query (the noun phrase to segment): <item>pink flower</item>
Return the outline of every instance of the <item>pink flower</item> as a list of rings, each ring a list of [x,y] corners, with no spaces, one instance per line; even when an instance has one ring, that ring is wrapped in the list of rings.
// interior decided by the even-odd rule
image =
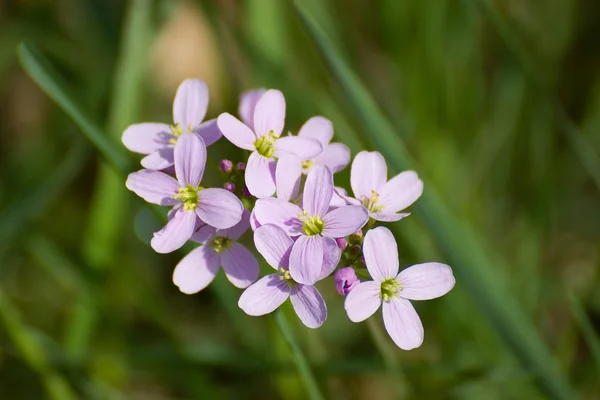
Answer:
[[[237,197],[224,189],[212,188],[204,189],[200,184],[205,167],[206,159],[206,148],[202,139],[196,133],[183,133],[174,148],[174,158],[176,179],[163,172],[151,170],[142,170],[129,175],[126,182],[127,188],[150,203],[167,206],[174,206],[169,219],[164,228],[154,234],[151,244],[154,250],[160,253],[168,253],[178,249],[192,236],[198,217],[207,224],[220,229],[230,228],[238,223],[242,217],[243,205]]]
[[[352,267],[346,267],[342,268],[335,272],[334,276],[336,291],[341,295],[347,295],[351,290],[361,283]]]
[[[295,282],[290,275],[289,268],[290,253],[292,250],[293,242],[281,228],[270,224],[259,227],[254,234],[254,240],[257,249],[271,267],[279,272],[265,276],[244,291],[238,302],[239,307],[248,314],[254,316],[261,316],[272,312],[280,306],[283,302],[289,298],[296,313],[304,325],[310,328],[319,328],[327,318],[327,310],[326,305],[319,291],[313,285],[305,285]]]
[[[217,126],[216,119],[201,123],[206,113],[208,102],[208,88],[202,80],[187,79],[179,86],[173,104],[173,114],[174,126],[160,123],[143,123],[131,125],[123,132],[122,143],[131,151],[148,155],[141,160],[142,166],[147,169],[160,170],[170,167],[174,164],[174,147],[178,139],[183,133],[190,132],[197,133],[204,141],[207,147],[218,140],[222,136]]]
[[[363,151],[356,155],[351,168],[351,186],[356,199],[345,198],[351,204],[362,204],[369,212],[370,217],[376,220],[388,222],[397,221],[409,215],[409,213],[399,213],[417,200],[423,192],[423,183],[414,171],[406,171],[399,174],[387,181],[387,167],[384,159],[380,153]]]
[[[425,300],[437,298],[449,292],[454,286],[455,280],[449,266],[434,262],[414,265],[398,273],[399,267],[397,244],[391,232],[386,227],[379,227],[366,232],[363,249],[367,268],[374,280],[362,282],[347,295],[344,305],[350,320],[354,322],[360,322],[373,315],[382,304],[384,325],[388,333],[396,345],[405,350],[410,350],[418,347],[422,344],[424,336],[424,330],[420,319],[409,300]]]
[[[321,143],[323,150],[317,155],[310,159],[303,159],[302,166],[305,173],[314,165],[325,165],[334,173],[338,172],[344,169],[350,161],[350,151],[348,147],[341,143],[329,143],[333,137],[333,124],[327,119],[321,116],[317,116],[309,119],[299,130],[298,137],[309,138],[315,139]]]
[[[283,130],[285,117],[285,101],[282,93],[277,90],[268,90],[260,98],[256,104],[253,116],[253,128],[246,125],[230,114],[224,113],[219,116],[217,121],[219,129],[228,140],[240,148],[252,151],[245,170],[245,182],[251,194],[259,198],[270,197],[275,191],[275,173],[276,159],[290,153],[295,154],[302,159],[309,159],[320,153],[322,148],[319,142],[313,139],[290,136],[280,137]]]
[[[254,215],[261,225],[274,224],[285,230],[291,237],[299,236],[295,242],[290,257],[290,269],[291,277],[297,282],[310,285],[327,276],[332,272],[340,258],[340,251],[334,238],[347,236],[363,226],[368,221],[368,212],[361,206],[345,206],[330,210],[329,206],[333,195],[333,176],[328,167],[321,165],[317,165],[310,170],[307,176],[302,199],[303,209],[297,205],[282,199],[273,198],[259,199],[255,204]]]
[[[178,263],[173,274],[173,282],[183,293],[190,294],[196,293],[209,285],[213,280],[218,270],[222,267],[227,278],[233,285],[239,288],[246,288],[258,278],[259,270],[258,262],[252,252],[236,241],[249,229],[249,212],[244,210],[240,222],[229,229],[218,229],[205,225],[192,235],[190,239],[202,245],[193,250]]]

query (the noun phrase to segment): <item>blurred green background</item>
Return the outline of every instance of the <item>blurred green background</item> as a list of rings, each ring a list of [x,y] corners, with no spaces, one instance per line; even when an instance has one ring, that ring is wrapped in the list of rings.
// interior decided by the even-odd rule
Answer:
[[[252,319],[236,307],[239,294],[220,274],[213,286],[195,296],[182,295],[171,282],[172,270],[184,253],[156,255],[146,243],[158,223],[140,200],[124,188],[124,174],[138,168],[137,157],[126,154],[118,139],[127,124],[144,121],[169,122],[174,91],[183,78],[204,78],[210,89],[209,117],[236,111],[239,93],[255,87],[280,88],[288,103],[287,129],[295,132],[313,114],[333,120],[337,140],[347,143],[355,154],[362,149],[382,151],[392,174],[404,169],[417,169],[425,183],[425,195],[412,208],[413,216],[390,226],[397,235],[402,265],[438,260],[452,265],[458,280],[455,289],[444,298],[415,304],[425,327],[425,345],[409,353],[397,349],[382,330],[380,313],[365,324],[349,323],[331,279],[318,284],[328,303],[329,318],[319,331],[304,328],[289,309],[284,309],[295,340],[311,365],[319,389],[326,399],[600,399],[600,288],[599,284],[600,194],[600,2],[579,0],[301,0],[125,1],[113,0],[12,0],[0,4],[0,398],[13,399],[304,399],[312,395],[272,316]],[[210,181],[222,185],[215,165],[223,156],[239,162],[243,155],[223,140],[210,149]],[[348,187],[348,171],[335,176],[339,185]]]

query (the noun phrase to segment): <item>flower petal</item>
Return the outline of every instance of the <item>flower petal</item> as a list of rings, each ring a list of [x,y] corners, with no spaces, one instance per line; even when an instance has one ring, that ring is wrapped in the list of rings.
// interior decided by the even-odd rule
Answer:
[[[370,274],[376,282],[380,282],[388,278],[395,278],[398,273],[399,264],[397,244],[393,235],[386,227],[378,227],[367,232],[364,239],[363,254],[364,254],[366,266]]]
[[[280,279],[280,274],[271,274],[262,278],[245,290],[239,298],[238,305],[241,309],[249,315],[256,316],[264,315],[272,312],[276,309],[289,297],[290,289],[285,280]]]
[[[328,145],[331,140],[333,136],[333,126],[331,122],[327,119],[321,116],[315,116],[306,121],[300,129],[297,136],[318,140],[324,148]]]
[[[324,216],[328,209],[333,195],[333,176],[331,172],[326,166],[316,165],[308,172],[303,194],[303,206],[310,216]]]
[[[178,249],[184,245],[190,238],[194,231],[194,228],[197,216],[193,211],[186,211],[180,208],[160,231],[154,233],[151,243],[152,248],[159,253],[169,253]]]
[[[253,208],[253,209],[250,216],[250,226],[252,230],[252,231],[256,231],[260,226],[263,226],[261,224],[256,217],[255,212],[255,208]]]
[[[303,285],[299,284],[291,289],[290,300],[295,311],[302,323],[309,328],[315,329],[321,326],[327,317],[327,308],[323,298],[317,289],[311,285]]]
[[[384,158],[380,153],[375,152],[360,151],[355,157],[351,169],[351,185],[355,198],[359,200],[363,197],[370,198],[373,190],[379,194],[387,179],[387,167]]]
[[[385,206],[383,211],[390,212],[396,212],[405,209],[416,201],[421,195],[423,191],[423,183],[414,171],[405,171],[390,179],[383,187],[380,193],[379,203]]]
[[[254,123],[253,123],[255,108],[258,101],[266,91],[265,89],[259,89],[257,90],[250,90],[243,93],[240,98],[238,113],[242,119],[245,124],[252,129],[254,129]]]
[[[166,147],[157,150],[151,153],[145,157],[141,160],[141,164],[144,168],[152,170],[163,170],[174,165],[174,147]]]
[[[272,131],[273,131],[276,136],[279,136],[283,130],[285,120],[286,104],[283,94],[278,90],[267,90],[261,97],[256,104],[253,121],[254,123],[254,130],[257,136],[260,137],[265,135]]]
[[[337,243],[334,239],[327,237],[323,237],[323,264],[321,269],[321,273],[318,280],[321,280],[327,277],[334,271],[338,264],[340,260],[341,256],[341,251]]]
[[[284,230],[289,236],[298,236],[302,231],[302,224],[297,217],[303,212],[299,207],[292,203],[287,202],[283,200],[274,198],[257,199],[254,210],[255,215],[260,224],[264,225],[269,224],[273,224],[278,226]]]
[[[168,145],[170,140],[173,136],[168,125],[160,123],[142,123],[130,125],[125,131],[122,136],[122,141],[126,148],[127,148],[131,151],[143,154],[149,154]]]
[[[414,265],[403,270],[397,276],[403,289],[400,293],[401,297],[412,300],[427,300],[436,298],[444,295],[450,291],[455,285],[455,280],[451,268],[447,265],[435,262]]]
[[[418,347],[422,344],[424,337],[424,330],[420,319],[414,308],[408,300],[394,296],[390,301],[384,301],[382,311],[384,323],[386,330],[396,345],[404,350],[411,350]],[[351,293],[357,289],[355,288]]]
[[[241,221],[242,215],[244,208],[240,200],[232,193],[224,189],[216,188],[202,189],[198,193],[198,205],[196,209],[196,213],[200,219],[206,223],[219,229],[226,229],[232,227]]]
[[[256,248],[260,254],[264,257],[268,264],[277,270],[281,268],[288,269],[289,265],[289,259],[293,243],[292,239],[286,234],[284,230],[273,224],[268,224],[257,228],[254,234],[254,241]]]
[[[213,119],[200,124],[199,126],[195,131],[203,140],[207,147],[211,145],[221,138],[222,134],[218,127],[217,119]]]
[[[239,288],[246,288],[258,278],[259,272],[259,265],[256,258],[246,247],[239,243],[233,243],[231,247],[227,249],[220,254],[221,262],[224,271],[229,281],[235,286]]]
[[[290,257],[290,266],[289,268],[290,274],[294,281],[307,285],[311,285],[318,281],[321,275],[323,263],[323,237],[317,235],[312,236],[300,236],[293,245]]]
[[[183,133],[175,145],[174,155],[175,161],[175,171],[177,178],[181,185],[190,185],[196,188],[200,184],[203,174],[206,162],[206,147],[203,141],[197,134],[191,133]]]
[[[195,230],[190,239],[191,240],[197,243],[204,244],[208,242],[212,237],[216,235],[216,228],[206,224],[198,219],[197,219],[196,223]]]
[[[222,113],[217,119],[217,124],[220,131],[231,143],[240,148],[253,151],[255,149],[254,144],[257,139],[253,131],[247,126],[229,113]]]
[[[168,175],[162,172],[149,170],[141,170],[136,172],[129,174],[126,181],[126,187],[135,193],[146,201],[150,203],[166,206],[167,205],[174,205],[180,202],[173,197],[179,189],[179,183],[174,179]]]
[[[204,118],[208,105],[209,95],[207,86],[203,81],[196,79],[187,79],[181,83],[177,90],[173,105],[173,118],[175,123],[179,123],[183,129],[187,129],[191,127],[191,131],[195,131]]]
[[[304,138],[296,136],[285,136],[277,139],[274,144],[274,156],[278,157],[282,157],[287,154],[294,154],[303,160],[310,160],[314,158],[322,152],[323,148],[317,140],[313,139]]]
[[[344,169],[349,163],[351,158],[350,149],[345,145],[341,143],[333,143],[325,146],[322,152],[314,159],[315,163],[327,166],[330,170],[334,173],[338,172]]]
[[[178,263],[173,274],[173,283],[178,286],[181,292],[188,294],[193,294],[198,292],[208,286],[213,280],[220,267],[219,262],[219,256],[213,249],[208,246],[200,246],[193,250]]]
[[[369,216],[368,212],[363,206],[351,205],[349,206],[343,206],[330,211],[323,217],[324,229],[322,235],[335,238],[347,236],[362,228],[367,223]]]
[[[376,213],[369,213],[370,217],[374,219],[375,220],[385,222],[395,222],[407,217],[411,214],[409,213],[394,213],[378,212]]]
[[[294,199],[298,196],[302,171],[301,160],[296,155],[290,154],[282,157],[277,161],[276,172],[276,186],[277,198],[287,201]]]
[[[237,224],[230,228],[224,229],[218,229],[215,234],[219,236],[224,236],[232,239],[237,241],[250,227],[250,212],[244,208],[242,211],[242,215],[240,220]]]
[[[257,152],[253,152],[249,157],[245,172],[245,180],[247,188],[252,195],[258,198],[264,198],[273,195],[276,189],[275,183],[276,163],[274,159],[267,158],[261,155]]]
[[[380,297],[380,284],[373,281],[369,281],[365,282],[362,282],[355,287],[348,293],[344,302],[344,306],[349,318],[353,322],[361,322],[365,320],[375,313],[380,306],[382,301]]]

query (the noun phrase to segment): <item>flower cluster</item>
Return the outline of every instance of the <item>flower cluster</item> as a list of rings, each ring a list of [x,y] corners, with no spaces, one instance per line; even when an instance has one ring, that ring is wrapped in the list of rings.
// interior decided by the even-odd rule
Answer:
[[[434,263],[415,264],[399,272],[398,248],[392,233],[386,227],[374,227],[376,221],[393,222],[408,216],[404,211],[422,195],[423,184],[414,171],[403,172],[388,180],[386,163],[380,153],[363,151],[356,155],[351,166],[351,197],[344,188],[334,186],[333,174],[347,167],[351,160],[349,148],[342,143],[332,143],[333,127],[331,121],[319,116],[309,119],[295,135],[284,133],[286,106],[283,94],[277,90],[255,90],[242,94],[238,113],[241,120],[226,112],[216,119],[202,123],[208,104],[208,88],[201,80],[186,80],[178,87],[173,106],[173,124],[148,123],[134,124],[123,133],[123,143],[129,150],[147,155],[141,161],[144,169],[129,175],[126,186],[149,203],[171,207],[166,225],[152,237],[151,247],[160,254],[175,251],[191,240],[199,245],[183,258],[175,268],[173,281],[183,293],[194,294],[210,285],[220,267],[234,286],[245,289],[237,305],[248,314],[256,316],[271,313],[289,298],[298,317],[308,328],[319,328],[327,319],[327,306],[315,284],[332,275],[336,290],[346,297],[344,306],[350,321],[359,322],[371,316],[381,305],[385,329],[400,348],[408,350],[421,346],[424,335],[421,321],[409,300],[424,300],[439,297],[451,290],[455,282],[452,271],[446,264]],[[249,152],[248,159],[236,163],[223,159],[217,164],[224,180],[223,188],[205,188],[201,183],[207,160],[207,147],[223,136],[235,146]],[[238,241],[251,228],[256,250],[275,271],[259,279],[259,264],[254,253]]]

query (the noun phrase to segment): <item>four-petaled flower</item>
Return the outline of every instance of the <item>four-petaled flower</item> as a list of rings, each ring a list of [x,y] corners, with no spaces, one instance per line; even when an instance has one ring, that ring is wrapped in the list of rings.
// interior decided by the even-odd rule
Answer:
[[[248,314],[254,316],[264,315],[272,312],[280,306],[283,302],[289,298],[296,313],[304,325],[310,328],[317,328],[322,325],[328,315],[326,305],[320,293],[314,286],[301,284],[295,281],[291,276],[289,270],[289,264],[293,243],[292,239],[280,228],[271,224],[260,226],[254,233],[254,239],[257,250],[274,269],[279,272],[265,276],[249,287],[243,292],[238,302],[239,307]]]
[[[164,228],[154,234],[151,244],[154,250],[160,253],[168,253],[178,249],[192,236],[198,216],[204,223],[220,229],[230,228],[239,222],[242,216],[243,206],[240,200],[234,195],[226,190],[217,188],[204,188],[200,186],[206,162],[206,148],[202,139],[196,133],[184,133],[178,140],[174,150],[174,158],[176,179],[163,172],[151,170],[142,170],[129,175],[126,182],[127,188],[150,203],[167,206],[175,206]]]
[[[277,90],[268,90],[260,98],[256,104],[253,115],[253,128],[251,128],[230,114],[225,112],[218,117],[218,127],[226,138],[237,147],[252,151],[247,163],[245,173],[245,183],[250,193],[255,197],[262,198],[271,196],[275,191],[275,170],[277,158],[290,153],[295,154],[304,160],[313,158],[322,151],[322,146],[317,140],[294,136],[280,137],[284,127],[285,115],[285,100],[282,93]]]
[[[131,151],[148,155],[141,160],[142,166],[147,169],[160,170],[170,167],[174,164],[174,147],[178,139],[183,133],[190,132],[196,133],[203,139],[206,146],[213,144],[221,137],[215,119],[202,123],[208,106],[208,88],[203,81],[195,79],[187,79],[179,86],[173,104],[173,115],[174,125],[159,123],[140,123],[131,125],[123,132],[122,139],[125,146]]]
[[[433,262],[420,264],[409,267],[398,273],[399,267],[397,244],[391,232],[386,227],[379,227],[367,232],[365,236],[363,249],[366,265],[373,281],[362,282],[347,294],[344,305],[350,320],[354,322],[360,322],[373,315],[383,303],[382,309],[384,324],[388,333],[397,346],[405,350],[410,350],[418,347],[423,343],[424,332],[421,320],[409,300],[425,300],[437,298],[447,293],[453,288],[455,281],[451,269],[447,265]]]
[[[255,203],[255,216],[260,224],[274,224],[282,228],[292,237],[299,236],[295,242],[290,257],[290,272],[293,279],[300,283],[311,285],[321,278],[325,272],[327,277],[333,270],[324,260],[331,254],[336,255],[338,261],[341,253],[334,238],[347,236],[361,228],[368,221],[368,214],[363,206],[343,206],[330,210],[329,206],[333,195],[333,177],[331,171],[325,165],[315,165],[308,173],[304,189],[302,201],[303,209],[293,203],[274,198],[260,199]]]

